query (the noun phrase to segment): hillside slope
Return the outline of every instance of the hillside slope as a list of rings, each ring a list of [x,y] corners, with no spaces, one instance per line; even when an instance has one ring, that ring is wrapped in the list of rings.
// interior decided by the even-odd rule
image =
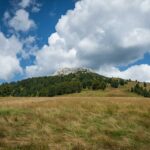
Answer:
[[[136,96],[138,95],[134,93],[138,93],[138,94],[143,96],[148,97],[150,96],[150,92],[146,91],[145,90],[144,88],[139,85],[136,84],[139,84],[139,83],[121,79],[117,78],[108,78],[95,73],[90,71],[91,70],[83,69],[79,69],[72,72],[71,71],[73,70],[68,70],[66,71],[70,73],[60,72],[58,73],[60,74],[53,76],[41,77],[35,78],[31,78],[17,82],[7,83],[0,85],[0,96],[6,96],[27,97],[49,97],[61,95],[76,96],[104,96],[108,97],[112,96],[123,97],[132,96]],[[141,83],[142,86],[144,84],[142,83]],[[131,94],[131,88],[132,92]],[[132,89],[133,86],[134,88]],[[72,95],[69,94],[74,94]]]

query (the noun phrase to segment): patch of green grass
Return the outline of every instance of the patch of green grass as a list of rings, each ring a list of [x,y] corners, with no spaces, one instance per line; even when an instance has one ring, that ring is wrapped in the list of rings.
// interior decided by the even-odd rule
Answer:
[[[123,136],[127,136],[128,134],[129,133],[125,130],[115,130],[111,131],[107,131],[105,132],[106,134],[112,136],[110,137],[115,138],[119,139],[123,137]]]
[[[1,108],[0,111],[0,116],[11,116],[16,115],[14,116],[18,115],[22,115],[30,112],[28,111],[30,110],[26,110],[14,108]]]

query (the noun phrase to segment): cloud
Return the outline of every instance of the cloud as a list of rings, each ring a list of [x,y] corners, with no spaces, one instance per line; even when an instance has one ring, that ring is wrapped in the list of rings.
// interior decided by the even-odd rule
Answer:
[[[36,13],[40,11],[42,6],[42,4],[35,1],[31,4],[33,5],[32,10],[33,13]]]
[[[104,75],[108,77],[118,77],[126,79],[129,79],[141,81],[143,82],[144,81],[150,82],[150,65],[146,64],[141,64],[143,65],[135,65],[131,67],[124,71],[120,71],[120,70],[114,67],[106,66],[101,67],[99,71],[97,72],[100,74]]]
[[[20,73],[22,72],[22,68],[20,66],[19,61],[17,57],[17,53],[18,55],[21,51],[22,47],[22,45],[15,36],[12,36],[8,38],[4,36],[4,34],[0,32],[0,69],[1,67],[0,72],[0,80],[8,80],[14,77],[15,74]]]
[[[55,72],[56,70],[56,68],[67,67],[73,67],[78,63],[74,63],[74,62],[76,58],[76,51],[73,49],[72,48],[69,52],[65,51],[64,52],[65,46],[65,44],[62,38],[61,40],[60,38],[57,34],[53,34],[49,39],[49,43],[51,46],[50,48],[48,45],[44,45],[42,49],[36,53],[36,65],[30,66],[29,65],[26,69],[26,74],[27,72],[28,76],[38,76],[49,75]],[[64,49],[61,48],[64,47]]]
[[[31,3],[31,0],[22,0],[19,4],[20,7],[24,8],[28,7]]]
[[[3,80],[8,81],[14,78],[16,74],[23,75],[23,68],[22,68],[20,63],[26,59],[30,59],[30,56],[35,52],[37,48],[36,42],[36,37],[25,34],[24,33],[36,27],[36,26],[35,22],[31,19],[30,18],[29,13],[25,9],[30,6],[31,10],[35,7],[41,7],[41,5],[35,0],[22,0],[19,4],[13,3],[14,7],[13,9],[15,10],[13,14],[13,11],[5,11],[3,18],[3,21],[7,28],[7,37],[3,34],[5,33],[0,32],[0,68],[1,66],[0,75],[0,80]]]
[[[150,13],[149,0],[107,0],[87,0],[84,0],[76,2],[75,10],[69,10],[66,15],[62,16],[59,20],[56,26],[56,33],[52,34],[49,38],[49,42],[42,47],[36,55],[36,60],[33,66],[28,66],[26,70],[28,76],[34,76],[39,75],[48,74],[56,70],[60,67],[69,66],[79,66],[89,67],[95,70],[99,70],[101,68],[105,65],[114,67],[121,65],[127,65],[132,63],[142,58],[146,52],[149,52],[150,42],[150,21],[148,20]]]
[[[40,11],[40,8],[36,6],[35,5],[32,9],[32,12],[36,13]]]
[[[42,5],[41,4],[36,1],[38,0],[22,0],[18,5],[22,8],[24,9],[31,6],[32,7],[31,10],[32,12],[36,13],[40,11]]]
[[[7,10],[4,14],[4,21],[10,19],[10,15],[8,11]]]
[[[24,43],[24,45],[29,45],[35,43],[36,39],[36,37],[34,36],[29,36],[21,42]]]
[[[11,27],[17,31],[21,31],[25,32],[31,29],[32,28],[36,27],[36,25],[34,21],[29,18],[29,14],[26,10],[22,9],[18,9],[20,10],[17,10],[14,17],[10,20],[9,21],[8,23],[10,27]]]
[[[37,43],[37,38],[34,36],[29,36],[27,37],[22,39],[21,42],[23,45],[23,49],[21,53],[21,59],[23,60],[30,59],[31,56],[35,56],[34,55],[38,48]]]

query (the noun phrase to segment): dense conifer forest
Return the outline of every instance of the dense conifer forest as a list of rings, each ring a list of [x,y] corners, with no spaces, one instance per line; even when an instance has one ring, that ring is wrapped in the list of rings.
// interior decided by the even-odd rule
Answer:
[[[83,89],[96,90],[105,90],[107,87],[118,88],[121,86],[123,86],[128,83],[128,80],[126,80],[115,78],[108,78],[95,73],[84,70],[85,71],[79,71],[75,73],[71,73],[67,75],[62,75],[64,74],[59,75],[31,78],[20,81],[8,83],[3,83],[0,87],[0,96],[5,97],[5,96],[26,97],[51,97],[55,96],[60,95],[75,93],[80,93]],[[131,92],[132,92],[136,93],[145,97],[150,97],[150,91],[146,89],[147,84],[145,82],[141,87],[138,82],[136,85],[131,88]]]
[[[75,73],[71,73],[67,75],[60,75],[43,77],[33,78],[28,79],[16,82],[9,83],[5,83],[0,86],[0,96],[14,96],[18,97],[29,96],[29,97],[34,96],[32,97],[39,96],[39,97],[46,96],[51,96],[68,94],[73,93],[78,93],[82,91],[83,89],[100,90],[98,89],[105,90],[107,87],[109,83],[113,88],[118,88],[119,85],[124,85],[126,81],[125,81],[121,79],[117,80],[105,77],[92,72],[83,71],[79,71]]]

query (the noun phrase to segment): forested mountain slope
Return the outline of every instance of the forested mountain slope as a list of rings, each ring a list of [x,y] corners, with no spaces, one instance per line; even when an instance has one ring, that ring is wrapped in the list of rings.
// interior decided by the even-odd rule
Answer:
[[[0,86],[0,96],[18,96],[16,97],[22,96],[20,97],[27,96],[31,97],[40,96],[52,96],[68,94],[75,93],[79,93],[82,91],[101,91],[101,93],[106,93],[103,91],[108,91],[108,90],[113,92],[113,89],[117,89],[118,88],[120,90],[124,88],[124,86],[126,90],[126,94],[131,94],[131,92],[133,92],[146,97],[149,97],[150,93],[146,88],[145,82],[144,86],[145,88],[142,87],[138,82],[134,82],[133,87],[130,80],[130,86],[128,86],[129,80],[125,80],[116,78],[108,78],[95,73],[85,69],[86,70],[78,70],[75,72],[67,74],[61,74],[53,76],[41,77],[31,78],[24,80],[16,82],[9,83],[5,83]],[[108,95],[104,94],[104,96],[110,96]]]

